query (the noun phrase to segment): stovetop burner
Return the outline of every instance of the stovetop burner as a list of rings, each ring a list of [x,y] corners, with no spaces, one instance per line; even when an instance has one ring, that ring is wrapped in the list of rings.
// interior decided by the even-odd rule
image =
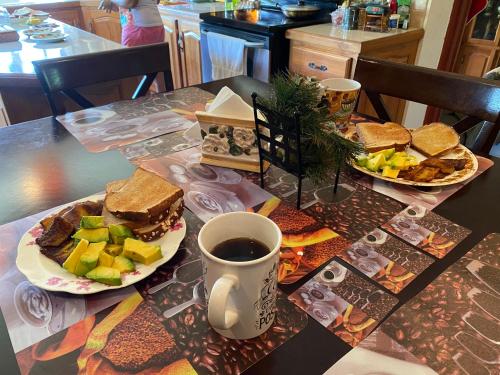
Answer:
[[[281,6],[285,5],[294,4],[294,5],[299,2],[296,0],[261,0],[260,5],[261,3],[261,9],[270,10],[281,11]],[[304,0],[305,5],[312,5],[316,6],[325,11],[332,11],[336,10],[338,6],[337,1],[333,0],[328,1],[314,0]]]

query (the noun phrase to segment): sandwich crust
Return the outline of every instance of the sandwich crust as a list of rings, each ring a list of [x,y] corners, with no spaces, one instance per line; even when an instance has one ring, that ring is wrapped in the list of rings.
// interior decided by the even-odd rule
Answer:
[[[411,135],[408,129],[399,124],[390,122],[386,122],[385,124],[373,123],[358,123],[356,126],[356,131],[360,141],[368,152],[375,152],[386,149],[394,148],[398,151],[402,151],[411,143]]]
[[[183,197],[183,190],[153,173],[140,168],[138,168],[131,177],[124,184],[122,180],[113,181],[106,186],[107,193],[104,202],[107,210],[118,218],[150,224],[157,224],[164,221],[171,205],[179,199]]]

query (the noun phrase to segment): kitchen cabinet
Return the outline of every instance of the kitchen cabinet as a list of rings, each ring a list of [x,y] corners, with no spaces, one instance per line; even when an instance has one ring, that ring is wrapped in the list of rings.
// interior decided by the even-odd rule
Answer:
[[[165,40],[169,44],[170,52],[170,59],[173,82],[176,89],[202,83],[201,55],[200,34],[200,23],[199,14],[187,12],[165,7],[160,7],[160,12],[165,29]]]
[[[300,74],[318,79],[337,78],[352,78],[355,71],[357,58],[361,55],[379,58],[384,60],[410,64],[414,64],[419,43],[423,35],[423,29],[400,30],[388,33],[381,33],[356,30],[340,30],[335,28],[330,24],[323,24],[287,30],[286,36],[290,41],[289,70]],[[404,100],[382,96],[389,114],[393,120],[401,123],[403,118],[406,104]],[[361,92],[359,100],[358,109],[361,113],[377,116],[365,93]]]
[[[200,29],[199,22],[188,21],[180,19],[182,20],[178,20],[179,24],[179,31],[178,44],[180,53],[182,74],[183,78],[183,86],[189,86],[202,83],[201,60]]]
[[[473,19],[466,28],[454,68],[455,72],[471,76],[481,77],[486,73],[499,65],[500,45],[500,0],[489,0],[486,8]]]
[[[93,6],[82,6],[83,21],[85,30],[109,40],[121,43],[121,27],[119,15],[117,12],[108,13],[104,11],[100,10]]]

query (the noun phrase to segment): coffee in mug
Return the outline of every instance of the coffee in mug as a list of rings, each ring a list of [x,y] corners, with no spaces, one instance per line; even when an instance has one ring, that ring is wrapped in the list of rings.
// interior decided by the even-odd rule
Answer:
[[[226,337],[236,339],[249,339],[264,333],[273,323],[276,313],[275,308],[277,289],[277,273],[280,247],[282,240],[281,231],[275,223],[266,217],[255,213],[243,212],[233,212],[217,216],[208,221],[201,229],[197,240],[201,250],[206,298],[208,302],[208,319],[215,331]]]

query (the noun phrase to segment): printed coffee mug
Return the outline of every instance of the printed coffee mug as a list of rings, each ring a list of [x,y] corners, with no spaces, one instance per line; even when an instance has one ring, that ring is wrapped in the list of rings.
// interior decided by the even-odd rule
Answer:
[[[273,323],[275,316],[275,308],[277,289],[277,272],[282,235],[278,226],[272,221],[266,217],[255,213],[243,212],[232,212],[217,216],[208,221],[199,232],[198,243],[201,250],[206,298],[208,302],[208,319],[215,331],[226,337],[234,339],[248,339],[258,336],[266,331]],[[267,254],[257,259],[248,261],[231,261],[222,259],[210,253],[219,244],[229,239],[248,238],[258,240],[270,250]]]
[[[346,132],[349,125],[351,116],[355,106],[362,85],[358,82],[353,80],[341,78],[333,78],[320,81],[320,86],[322,90],[323,94],[327,101],[330,114],[334,117],[335,124],[338,130],[342,132]]]

